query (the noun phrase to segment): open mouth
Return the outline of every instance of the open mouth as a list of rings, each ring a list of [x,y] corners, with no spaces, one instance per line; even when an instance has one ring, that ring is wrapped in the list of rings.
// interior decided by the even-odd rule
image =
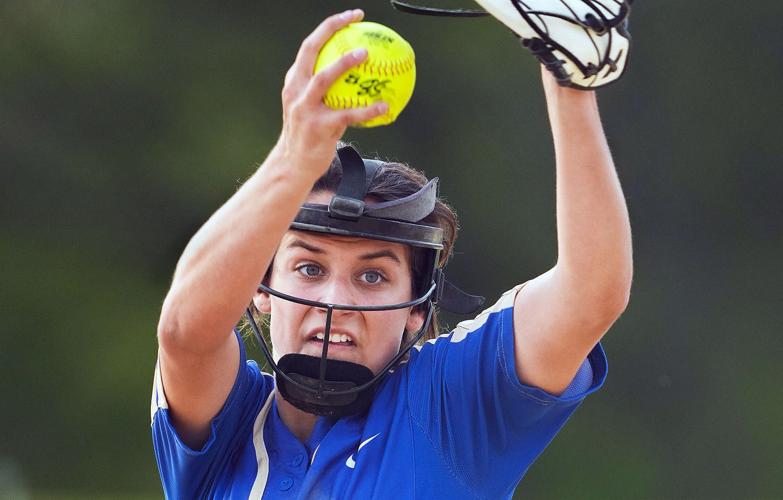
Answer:
[[[348,335],[336,333],[330,334],[329,343],[330,346],[335,346],[350,347],[355,345]],[[318,343],[322,345],[325,337],[324,333],[320,332],[310,338],[310,342]]]

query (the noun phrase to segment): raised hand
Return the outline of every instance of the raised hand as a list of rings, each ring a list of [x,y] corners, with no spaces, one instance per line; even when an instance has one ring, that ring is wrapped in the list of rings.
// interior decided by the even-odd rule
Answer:
[[[387,112],[387,103],[377,103],[367,107],[333,110],[323,103],[324,95],[333,82],[350,68],[363,62],[367,56],[367,49],[357,49],[348,53],[331,65],[314,75],[313,70],[317,56],[324,44],[335,32],[351,23],[360,21],[365,14],[358,9],[327,17],[303,42],[294,63],[287,72],[282,92],[283,120],[283,130],[277,145],[280,154],[303,172],[317,177],[327,169],[334,155],[336,143],[342,136],[349,125],[372,119]]]

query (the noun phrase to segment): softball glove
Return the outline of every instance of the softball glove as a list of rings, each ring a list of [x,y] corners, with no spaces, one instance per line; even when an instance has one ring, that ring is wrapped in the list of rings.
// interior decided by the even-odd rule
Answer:
[[[581,89],[594,89],[610,84],[622,76],[626,68],[630,46],[630,35],[628,31],[628,20],[631,0],[475,0],[487,11],[465,10],[449,10],[414,6],[395,0],[390,0],[396,9],[426,15],[472,17],[490,14],[511,29],[521,41],[555,77],[560,85]]]

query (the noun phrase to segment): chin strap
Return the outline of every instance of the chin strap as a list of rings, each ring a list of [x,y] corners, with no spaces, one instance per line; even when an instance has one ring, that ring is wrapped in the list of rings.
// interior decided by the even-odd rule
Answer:
[[[332,359],[324,361],[317,357],[299,354],[286,354],[279,359],[278,366],[287,377],[276,375],[276,385],[281,395],[289,402],[299,409],[312,414],[337,418],[366,412],[374,398],[377,382],[359,392],[350,392],[355,388],[360,387],[372,381],[375,375],[365,366],[350,362]]]
[[[338,418],[365,412],[371,405],[376,389],[385,376],[399,364],[403,358],[425,334],[432,320],[434,307],[430,304],[422,327],[404,344],[396,355],[375,375],[369,368],[355,363],[327,358],[331,325],[328,317],[325,328],[322,353],[321,357],[298,354],[286,354],[277,363],[248,307],[245,314],[267,362],[275,373],[276,386],[284,398],[297,408],[313,414]],[[327,314],[331,316],[331,311],[338,306],[328,306]]]

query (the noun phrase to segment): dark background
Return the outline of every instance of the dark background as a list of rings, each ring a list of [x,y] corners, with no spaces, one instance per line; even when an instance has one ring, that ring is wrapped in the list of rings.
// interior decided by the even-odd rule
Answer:
[[[462,231],[450,269],[455,282],[495,300],[500,292],[549,268],[556,258],[553,153],[536,62],[494,19],[452,20],[414,17],[394,11],[387,2],[289,1],[226,5],[198,2],[4,1],[0,5],[0,283],[0,384],[0,498],[132,498],[161,496],[149,431],[149,395],[156,352],[155,323],[178,256],[190,236],[260,163],[276,139],[281,125],[280,87],[302,39],[327,15],[350,7],[363,6],[368,18],[396,28],[417,50],[418,84],[410,104],[393,126],[348,132],[364,153],[406,161],[442,179],[442,190],[461,216]],[[741,3],[695,0],[687,2],[636,1],[632,18],[633,50],[627,77],[599,93],[604,122],[628,202],[634,232],[635,280],[630,307],[604,340],[611,367],[606,387],[588,399],[520,484],[517,493],[526,498],[770,498],[783,496],[783,400],[780,389],[783,230],[781,104],[783,3],[771,0]],[[470,6],[470,2],[433,2],[429,5]]]

